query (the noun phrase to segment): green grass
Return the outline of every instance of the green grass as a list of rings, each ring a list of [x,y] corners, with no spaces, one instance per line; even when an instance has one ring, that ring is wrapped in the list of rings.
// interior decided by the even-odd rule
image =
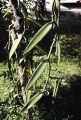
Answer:
[[[57,60],[54,54],[51,55],[50,64],[50,78],[49,75],[49,66],[47,66],[47,67],[41,76],[38,80],[33,86],[33,90],[40,91],[42,91],[45,86],[46,81],[48,80],[47,88],[45,88],[49,91],[53,91],[54,87],[56,84],[56,79],[54,78],[62,78],[61,85],[61,87],[67,87],[69,91],[70,87],[70,81],[71,81],[73,76],[81,76],[81,72],[80,61],[78,55],[79,57],[80,53],[77,43],[78,44],[80,37],[79,35],[78,38],[78,42],[76,36],[72,36],[72,39],[66,36],[61,36],[61,41],[62,39],[61,46],[61,51],[62,51],[60,64],[58,66],[57,64]],[[1,104],[0,112],[0,116],[1,120],[6,120],[4,119],[13,120],[11,119],[16,120],[19,112],[21,108],[21,107],[17,101],[16,97],[17,93],[17,83],[15,87],[14,84],[14,82],[15,81],[17,81],[18,75],[17,77],[17,73],[13,73],[15,74],[14,81],[11,80],[8,74],[9,74],[8,65],[3,62],[4,63],[0,63],[0,106]],[[34,71],[36,67],[40,62],[41,60],[47,57],[46,55],[44,56],[39,56],[41,57],[34,56],[33,59],[35,63],[35,68],[33,69]],[[37,106],[36,105],[32,108],[36,113],[37,114],[36,116],[32,116],[34,117],[33,120],[41,120],[35,117],[37,117],[37,116],[39,113]],[[20,116],[19,120],[23,120],[22,116],[21,118]],[[16,66],[14,66],[14,69],[16,69]],[[73,43],[74,41],[74,45]],[[49,81],[48,79],[49,77]]]
[[[51,82],[50,81],[51,86],[50,87],[48,83],[48,87],[49,87],[51,88],[53,84],[52,84],[54,81],[54,79],[51,79],[52,78],[58,77],[59,78],[63,78],[62,80],[62,84],[65,83],[67,83],[67,79],[72,76],[74,75],[81,76],[81,69],[78,62],[75,61],[71,58],[67,59],[69,58],[65,59],[67,58],[62,58],[61,63],[60,61],[59,67],[54,61],[54,59],[52,55],[51,57],[50,72],[50,76],[51,76],[50,78]],[[10,92],[11,94],[14,88],[13,81],[8,78],[8,68],[6,64],[2,63],[0,65],[0,76],[1,74],[0,81],[0,97],[1,95],[0,99],[5,99],[9,96]],[[48,75],[49,71],[48,72],[48,67],[47,67],[42,75],[39,79],[37,83],[34,84],[38,87],[37,88],[41,89],[40,88],[42,87],[43,88],[45,81],[46,80],[48,79]],[[38,60],[39,62],[39,59]]]
[[[0,120],[16,120],[17,118],[23,120],[22,116],[20,115],[21,105],[20,107],[17,103],[16,96],[17,92],[17,88],[18,87],[14,86],[14,81],[10,79],[9,74],[8,76],[9,72],[7,64],[4,64],[4,62],[2,63],[0,63]]]

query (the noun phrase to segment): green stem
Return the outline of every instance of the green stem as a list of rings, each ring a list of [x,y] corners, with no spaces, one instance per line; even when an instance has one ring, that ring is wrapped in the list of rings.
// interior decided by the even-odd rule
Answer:
[[[49,60],[53,47],[56,40],[56,34],[55,36],[52,43],[49,51],[47,59],[48,58]]]

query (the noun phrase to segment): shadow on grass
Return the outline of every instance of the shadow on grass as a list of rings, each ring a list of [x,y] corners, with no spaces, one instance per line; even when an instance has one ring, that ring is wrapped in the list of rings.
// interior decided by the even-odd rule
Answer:
[[[81,76],[77,76],[75,75],[70,78],[70,82],[69,87],[60,87],[58,93],[57,97],[55,100],[52,96],[52,92],[49,92],[51,93],[47,96],[43,96],[41,100],[38,103],[37,108],[39,112],[37,113],[40,115],[36,116],[39,118],[35,119],[36,120],[81,120]],[[35,112],[36,114],[36,109]],[[34,117],[33,119],[34,120]]]

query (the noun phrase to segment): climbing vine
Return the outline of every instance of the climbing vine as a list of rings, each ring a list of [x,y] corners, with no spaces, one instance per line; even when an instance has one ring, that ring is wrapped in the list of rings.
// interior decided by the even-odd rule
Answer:
[[[58,0],[54,0],[52,7],[51,19],[52,20],[46,23],[42,26],[40,22],[41,21],[43,20],[42,12],[41,10],[43,9],[36,9],[35,13],[38,12],[38,14],[37,19],[34,19],[32,15],[28,12],[28,8],[29,9],[24,3],[12,0],[11,1],[11,3],[13,12],[13,16],[12,23],[10,26],[9,32],[10,36],[9,57],[9,61],[15,60],[14,61],[16,62],[17,66],[18,80],[16,81],[20,83],[20,91],[18,91],[18,93],[21,92],[22,99],[22,103],[23,107],[21,111],[22,113],[24,110],[25,115],[25,119],[29,120],[29,109],[39,100],[40,100],[45,93],[46,91],[46,87],[49,80],[50,74],[50,56],[52,52],[54,45],[56,45],[56,48],[55,55],[57,59],[57,63],[59,66],[60,60],[60,51],[59,32],[59,15],[60,1]],[[49,36],[48,35],[51,30],[53,38],[51,41],[52,41],[50,46],[48,47],[50,48],[48,53],[46,53],[46,55],[47,57],[42,60],[41,61],[37,67],[33,71],[33,64],[34,64],[32,59],[35,52],[39,52],[39,50],[41,54],[41,49],[39,45],[40,41],[42,44],[43,39],[45,39],[45,36]],[[35,90],[35,95],[32,94],[33,90],[32,89],[33,86],[39,78],[46,68],[47,66],[49,70],[48,77],[42,90],[36,93],[36,91]],[[53,96],[56,97],[57,92],[59,84],[59,83],[56,79],[56,84],[54,87],[54,89]],[[43,8],[43,4],[44,6],[46,5],[39,1],[39,6],[40,4]],[[31,36],[32,36],[29,40],[28,37],[29,32],[31,32]],[[35,31],[33,26],[37,26],[36,27],[37,31],[35,32],[33,31]],[[31,26],[33,27],[32,30],[30,30]],[[13,68],[11,66],[10,70],[13,72],[11,69]],[[45,3],[44,0],[43,2]],[[45,7],[44,10],[45,12]],[[50,38],[48,39],[50,40]],[[32,24],[33,22],[33,25]]]

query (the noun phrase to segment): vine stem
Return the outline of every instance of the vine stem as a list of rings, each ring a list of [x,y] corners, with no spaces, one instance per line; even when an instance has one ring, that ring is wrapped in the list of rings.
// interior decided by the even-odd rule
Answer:
[[[47,79],[44,87],[42,91],[43,92],[44,92],[47,86],[47,84],[49,80],[50,72],[50,57],[54,44],[56,40],[56,34],[51,45],[47,59],[48,61],[49,59],[49,68],[48,79]]]
[[[55,42],[57,37],[57,36],[56,34],[51,45],[48,55],[47,59],[49,59],[53,48]]]

